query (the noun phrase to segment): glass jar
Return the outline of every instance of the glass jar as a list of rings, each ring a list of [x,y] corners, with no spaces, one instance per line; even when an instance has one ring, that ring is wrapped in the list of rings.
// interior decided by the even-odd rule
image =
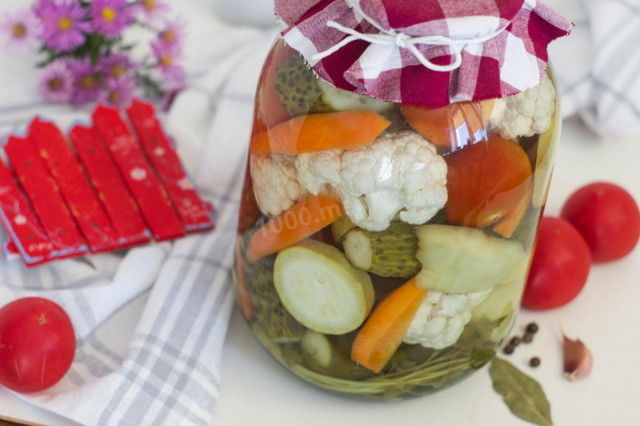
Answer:
[[[257,93],[253,133],[239,219],[235,272],[235,284],[240,305],[256,337],[274,358],[302,379],[320,387],[343,394],[374,399],[395,399],[432,392],[464,377],[491,360],[512,327],[519,305],[551,174],[553,152],[561,124],[553,80],[549,74],[535,87],[515,96],[490,101],[459,103],[436,109],[385,103],[337,89],[317,78],[300,55],[277,40],[264,66]]]

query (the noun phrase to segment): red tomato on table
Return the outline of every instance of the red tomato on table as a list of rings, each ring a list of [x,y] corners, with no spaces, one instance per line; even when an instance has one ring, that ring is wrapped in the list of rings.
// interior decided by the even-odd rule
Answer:
[[[563,219],[551,217],[543,217],[540,223],[538,237],[527,283],[522,300],[523,305],[532,309],[552,309],[565,305],[575,298],[583,288],[588,276],[591,262],[589,247],[575,228],[569,223]]]
[[[27,393],[43,390],[55,384],[66,374],[74,358],[76,343],[74,329],[66,312],[58,305],[50,300],[36,297],[30,297],[17,300],[6,305],[0,311],[0,383],[8,388],[18,392]]]
[[[599,182],[584,186],[571,195],[562,209],[561,217],[570,222],[581,233],[591,250],[594,262],[605,262],[620,259],[632,251],[640,238],[640,212],[638,206],[628,192],[619,186],[609,183]]]

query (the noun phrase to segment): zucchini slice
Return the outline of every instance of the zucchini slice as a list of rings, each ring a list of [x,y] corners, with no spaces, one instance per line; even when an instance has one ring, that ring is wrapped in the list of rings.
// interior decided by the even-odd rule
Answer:
[[[336,335],[345,334],[358,328],[364,321],[371,310],[374,300],[374,290],[368,274],[353,267],[342,253],[335,247],[313,240],[305,240],[297,245],[280,252],[276,259],[274,274],[275,287],[285,308],[295,319],[309,329],[325,334]]]

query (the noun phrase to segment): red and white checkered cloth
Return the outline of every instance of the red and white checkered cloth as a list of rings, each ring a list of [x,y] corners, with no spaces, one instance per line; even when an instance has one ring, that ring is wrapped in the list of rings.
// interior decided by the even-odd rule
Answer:
[[[405,104],[422,105],[435,108],[459,101],[480,100],[512,95],[537,85],[544,74],[548,62],[547,47],[551,41],[568,34],[573,24],[537,0],[479,0],[471,1],[449,0],[275,0],[276,15],[289,27],[282,33],[287,43],[302,54],[321,78],[340,88],[385,101]],[[405,39],[443,36],[447,38],[447,44],[415,43],[416,48],[426,61],[436,65],[448,65],[456,59],[451,44],[460,51],[461,64],[457,69],[446,71],[432,70],[423,65],[419,57],[402,43],[395,43],[394,38],[399,32]],[[385,42],[377,43],[356,39],[323,58],[319,56],[350,36],[342,30],[326,25],[331,21],[363,35],[387,35]]]

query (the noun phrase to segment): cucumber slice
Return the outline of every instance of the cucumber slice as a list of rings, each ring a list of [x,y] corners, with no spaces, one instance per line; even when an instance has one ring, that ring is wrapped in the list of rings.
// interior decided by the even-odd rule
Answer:
[[[362,324],[371,310],[374,300],[374,290],[368,274],[353,267],[342,253],[335,247],[313,240],[306,240],[297,245],[283,251],[277,256],[274,273],[275,287],[284,306],[293,317],[307,328],[321,333],[335,335],[344,334],[354,330]]]
[[[510,331],[515,319],[515,315],[519,308],[521,298],[524,286],[524,278],[519,281],[506,285],[496,286],[487,297],[487,298],[472,310],[472,322],[485,320],[492,321],[500,321],[498,326],[492,332],[490,336],[490,340],[497,343],[502,341]]]
[[[416,228],[416,232],[419,242],[419,249],[416,255],[417,259],[422,263],[423,268],[416,278],[417,286],[446,293],[471,293],[490,289],[503,281],[516,267],[520,266],[527,255],[520,243],[513,241],[488,236],[478,229],[473,228],[441,225],[425,225]]]
[[[419,272],[421,265],[415,256],[418,248],[418,241],[413,226],[402,222],[392,222],[389,228],[381,232],[372,232],[358,228],[350,230],[346,235],[343,244],[346,255],[353,265],[360,269],[366,270],[380,276],[391,277],[413,277]]]
[[[359,95],[345,90],[339,89],[324,81],[318,79],[318,83],[321,93],[321,102],[336,111],[365,110],[372,110],[381,113],[390,110],[395,104],[383,102],[369,97]]]
[[[523,289],[523,280],[519,282],[514,282],[508,285],[504,285],[496,286],[483,301],[472,310],[472,320],[478,320],[485,318],[491,321],[496,321],[509,315],[518,309]]]
[[[522,257],[522,258],[510,272],[502,279],[498,285],[502,286],[505,285],[511,285],[515,283],[521,284],[527,276],[527,274],[530,262],[530,257],[528,254]]]
[[[302,351],[309,356],[312,361],[324,368],[329,367],[332,361],[333,355],[333,350],[329,341],[325,335],[311,330],[306,330],[300,343]]]

